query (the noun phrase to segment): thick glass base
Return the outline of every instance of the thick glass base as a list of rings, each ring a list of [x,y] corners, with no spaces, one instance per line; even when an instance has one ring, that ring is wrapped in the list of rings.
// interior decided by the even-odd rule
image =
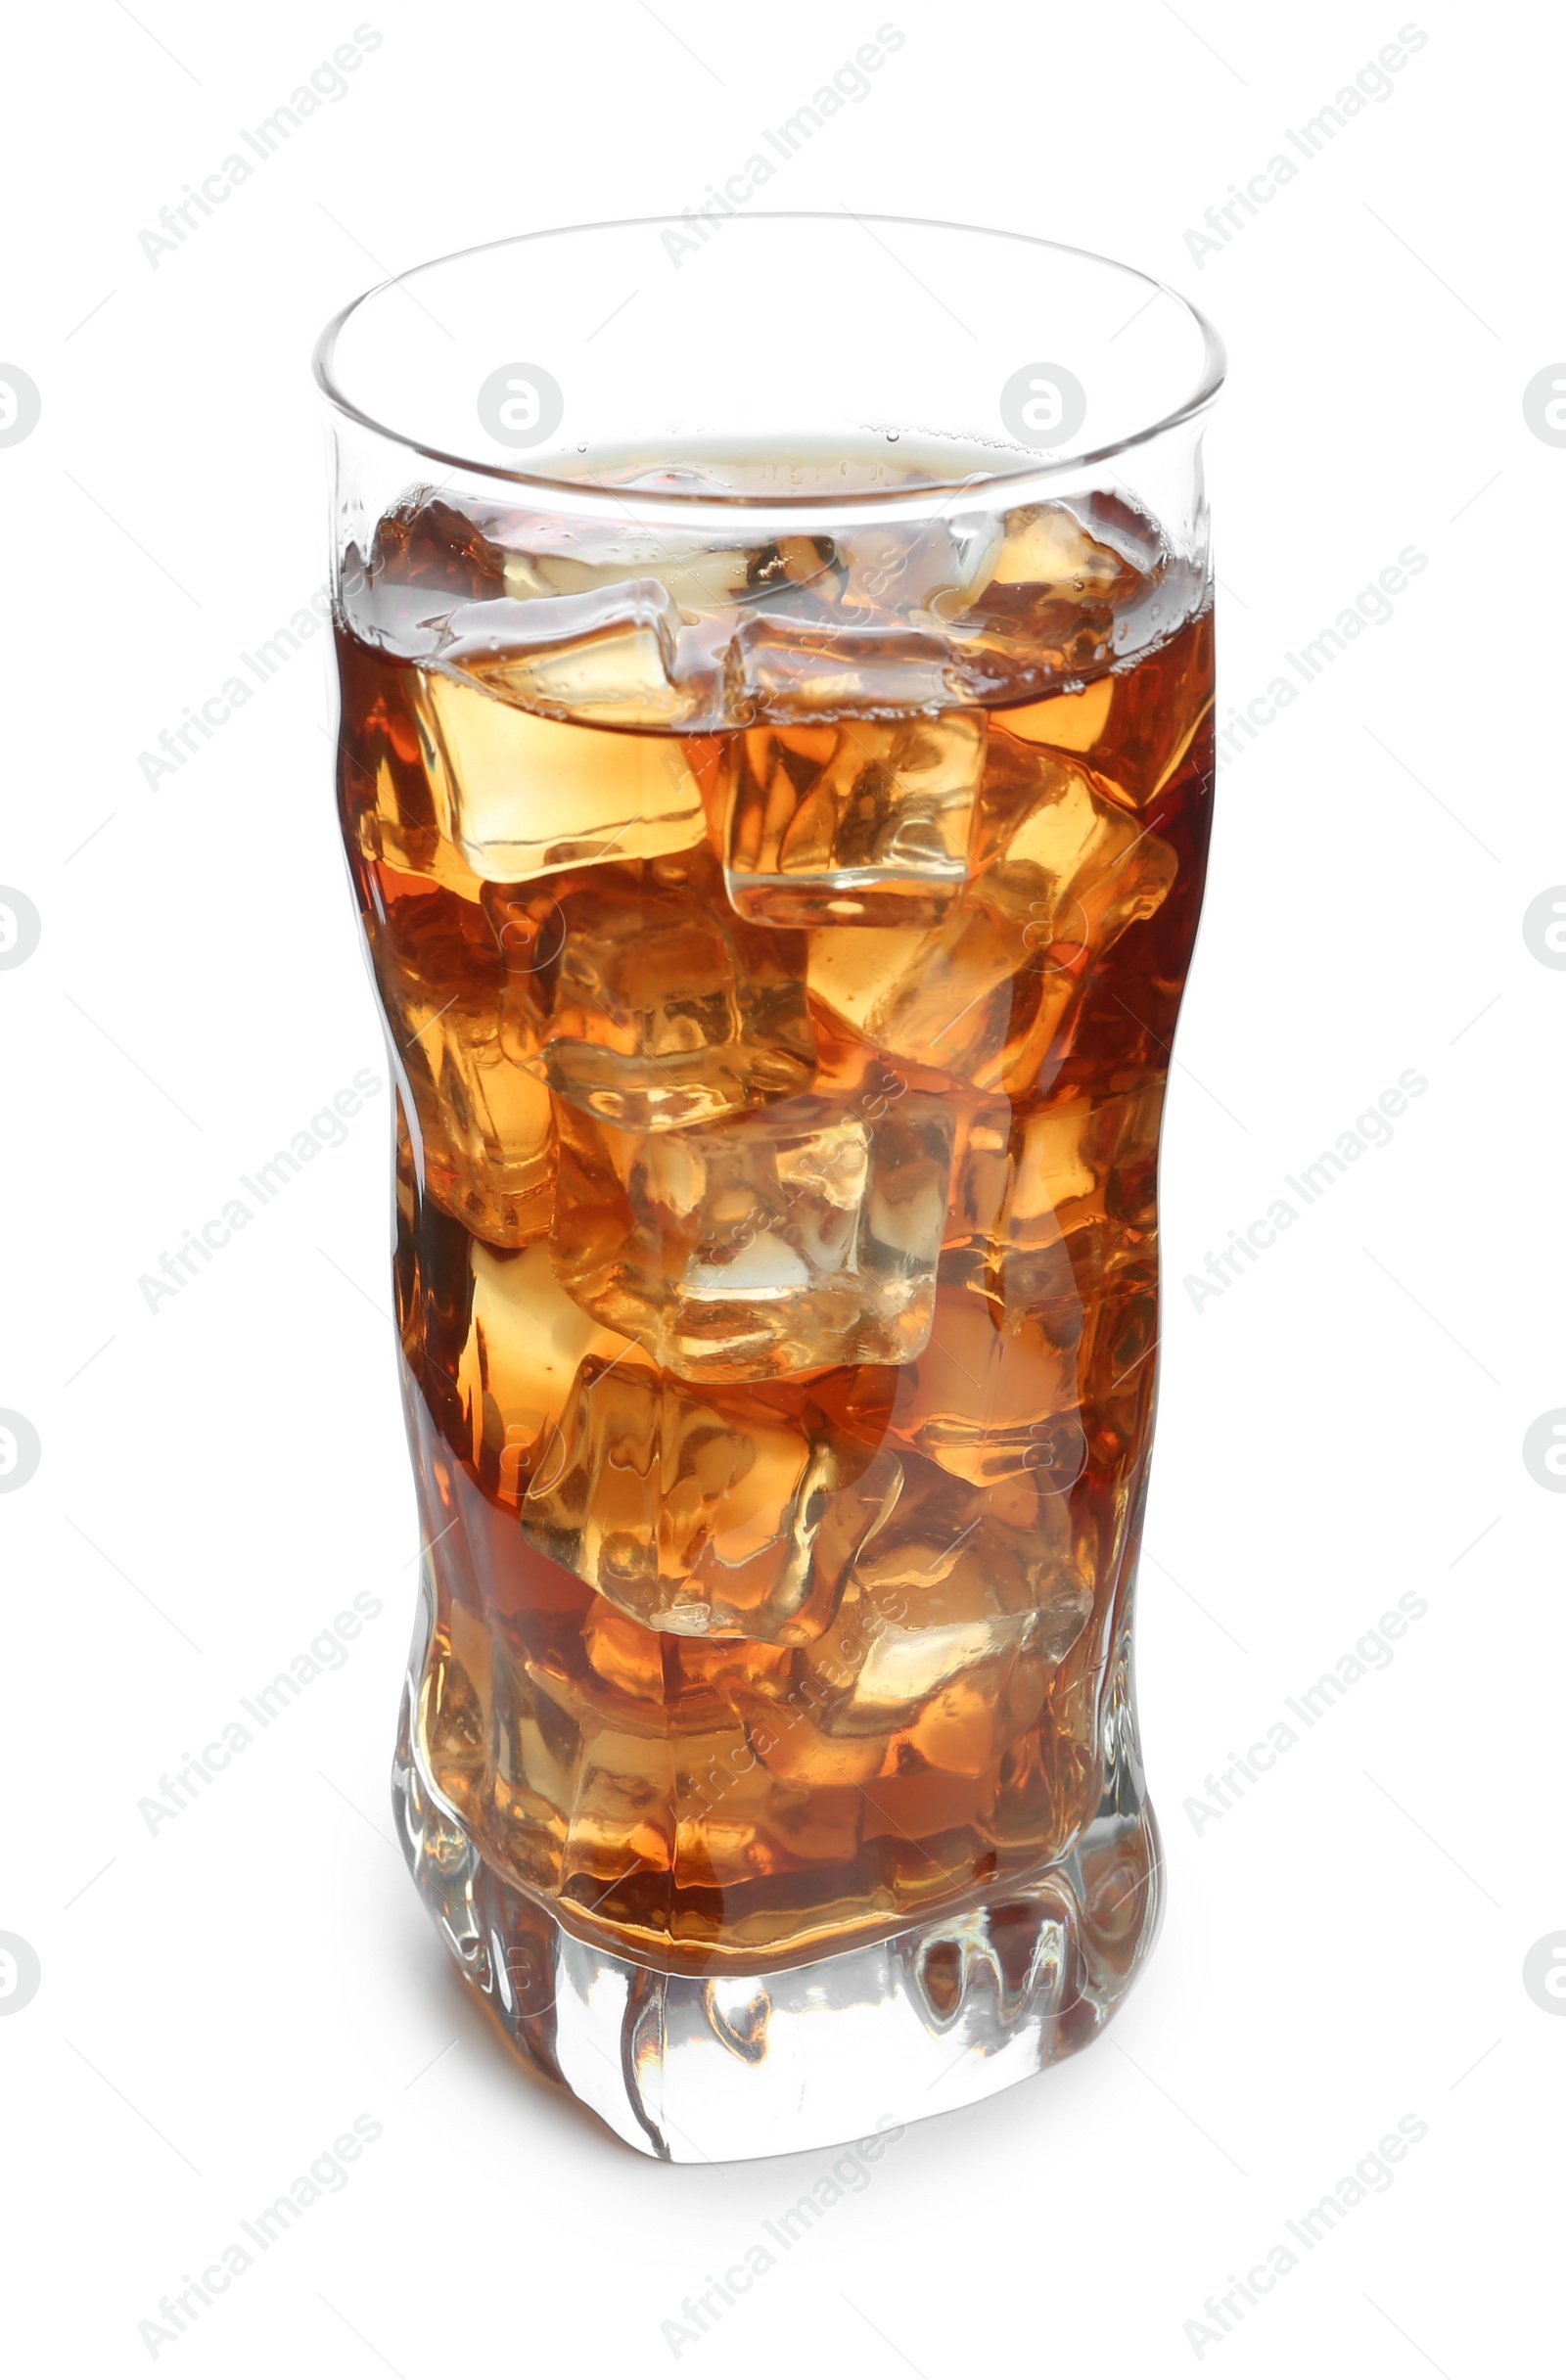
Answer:
[[[697,2163],[784,2154],[854,2139],[980,2101],[1073,2052],[1108,2022],[1152,1947],[1161,1912],[1158,1835],[1145,1801],[1123,1673],[1106,1727],[1105,1792],[1099,1812],[1063,1860],[951,1913],[813,1962],[751,1976],[690,1977],[640,1965],[574,1937],[545,1906],[501,1879],[431,1781],[414,1740],[418,1655],[404,1701],[392,1782],[395,1821],[414,1878],[466,1980],[481,1993],[525,2062],[597,2113],[628,2145],[664,2161]]]

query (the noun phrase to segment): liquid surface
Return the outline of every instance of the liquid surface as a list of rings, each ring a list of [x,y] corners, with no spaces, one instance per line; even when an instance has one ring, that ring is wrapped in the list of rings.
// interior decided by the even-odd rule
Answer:
[[[786,539],[761,553],[608,558],[424,498],[379,523],[341,627],[343,828],[400,1079],[396,1281],[407,1400],[438,1608],[416,1727],[431,1776],[498,1871],[606,1947],[690,1972],[784,1965],[905,1924],[1060,1856],[1098,1808],[1107,1673],[1123,1641],[1157,1368],[1156,1153],[1171,1040],[1200,903],[1211,786],[1211,625],[1149,526],[1113,498],[1015,515],[965,552],[944,523],[889,559]]]

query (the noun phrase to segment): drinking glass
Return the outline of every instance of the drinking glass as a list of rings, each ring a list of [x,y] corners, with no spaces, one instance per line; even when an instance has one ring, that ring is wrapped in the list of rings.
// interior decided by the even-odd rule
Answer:
[[[1172,1039],[1200,905],[1213,776],[1211,586],[1199,446],[1222,353],[1194,308],[1128,267],[1038,241],[943,224],[713,209],[507,240],[397,276],[340,314],[316,356],[333,436],[341,824],[395,1079],[395,1299],[423,1546],[422,1598],[393,1768],[396,1819],[414,1876],[452,1955],[525,2059],[655,2157],[722,2160],[839,2141],[974,2101],[1071,2052],[1104,2026],[1149,1953],[1162,1897],[1130,1684],[1130,1616],[1158,1370],[1157,1155]]]

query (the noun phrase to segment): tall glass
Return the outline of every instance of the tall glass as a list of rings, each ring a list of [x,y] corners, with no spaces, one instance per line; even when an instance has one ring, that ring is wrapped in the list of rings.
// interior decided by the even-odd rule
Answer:
[[[423,1596],[395,1761],[394,1803],[411,1868],[453,1955],[526,2059],[656,2157],[717,2160],[831,2142],[973,2101],[1070,2052],[1104,2025],[1148,1953],[1161,1897],[1130,1688],[1130,1607],[1155,1396],[1157,1147],[1170,1046],[1200,906],[1212,782],[1211,596],[1198,443],[1222,358],[1190,306],[1124,266],[1013,236],[876,218],[714,213],[518,238],[423,267],[358,299],[326,332],[316,361],[334,431],[341,822],[396,1079],[396,1304],[424,1544]]]

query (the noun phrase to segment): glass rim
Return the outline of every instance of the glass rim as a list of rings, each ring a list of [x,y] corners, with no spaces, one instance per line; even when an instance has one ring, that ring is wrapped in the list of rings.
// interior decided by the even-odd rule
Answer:
[[[782,510],[837,514],[861,508],[902,510],[966,487],[989,492],[1074,476],[1156,439],[1210,409],[1224,382],[1227,360],[1223,341],[1207,315],[1186,296],[1139,269],[1094,252],[1023,232],[937,218],[855,213],[847,219],[884,227],[956,232],[1086,260],[1143,285],[1151,300],[1164,296],[1194,325],[1202,340],[1202,366],[1194,389],[1153,421],[1096,448],[1048,460],[1034,455],[1011,469],[933,478],[919,486],[861,490],[829,497],[819,491],[634,490],[639,514],[686,519],[702,512],[765,514]],[[312,377],[334,412],[416,455],[446,468],[546,493],[554,509],[624,504],[626,489],[441,448],[368,412],[351,398],[333,377],[339,340],[349,321],[374,299],[432,271],[488,252],[583,233],[649,229],[682,222],[678,215],[656,214],[552,226],[474,244],[388,276],[347,301],[324,326],[311,354]],[[735,221],[841,223],[848,209],[749,209]]]

